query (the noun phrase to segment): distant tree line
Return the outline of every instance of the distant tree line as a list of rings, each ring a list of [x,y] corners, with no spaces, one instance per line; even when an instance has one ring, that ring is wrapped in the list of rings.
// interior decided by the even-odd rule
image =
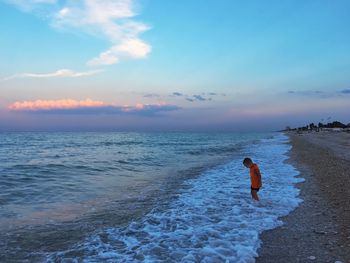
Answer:
[[[335,121],[324,124],[321,122],[318,123],[318,125],[316,125],[313,123],[311,123],[305,126],[295,128],[291,128],[290,126],[288,126],[284,129],[288,131],[294,130],[305,131],[311,130],[315,130],[317,131],[324,128],[350,128],[350,123],[348,124],[347,125],[338,121]]]

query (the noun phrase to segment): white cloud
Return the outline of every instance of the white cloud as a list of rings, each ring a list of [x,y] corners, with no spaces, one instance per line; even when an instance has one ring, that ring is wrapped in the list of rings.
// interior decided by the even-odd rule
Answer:
[[[57,17],[62,18],[66,16],[70,13],[70,9],[68,8],[63,8],[58,12]]]
[[[61,69],[54,72],[48,73],[24,73],[12,75],[2,79],[2,81],[21,78],[43,78],[62,77],[80,77],[94,75],[102,71],[103,70],[94,70],[82,72],[77,72],[67,69]]]
[[[126,59],[141,59],[146,57],[151,51],[151,46],[140,38],[140,34],[150,29],[148,25],[144,23],[132,20],[137,14],[135,11],[134,0],[69,0],[62,2],[55,0],[4,0],[8,3],[15,5],[25,11],[35,12],[40,10],[44,10],[44,17],[51,19],[52,26],[58,29],[65,30],[82,31],[91,35],[106,39],[112,46],[87,62],[88,65],[96,66],[97,65],[109,65],[114,64]]]
[[[88,65],[94,66],[99,65],[108,65],[117,63],[120,59],[127,58],[132,58],[137,59],[146,57],[151,50],[150,46],[146,44],[142,41],[138,39],[128,39],[118,45],[113,46],[108,50],[102,53],[97,57],[89,61]]]
[[[119,58],[115,51],[114,53],[113,46],[112,48],[100,54],[98,57],[94,58],[87,62],[87,63],[89,66],[106,65],[111,65],[119,62]]]
[[[145,31],[149,30],[149,26],[143,23],[131,20],[136,14],[133,10],[133,1],[129,0],[93,0],[73,1],[71,0],[55,14],[53,21],[54,26],[61,29],[70,28],[82,30],[88,33],[102,37],[108,40],[112,46],[87,62],[87,64],[92,66],[99,65],[109,65],[117,63],[121,60],[128,59],[141,59],[146,57],[151,51],[151,45],[140,39],[139,35]]]

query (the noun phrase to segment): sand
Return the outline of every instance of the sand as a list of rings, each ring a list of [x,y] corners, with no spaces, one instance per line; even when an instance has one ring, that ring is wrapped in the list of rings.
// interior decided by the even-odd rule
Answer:
[[[307,133],[300,135],[293,133],[286,133],[290,136],[292,147],[289,162],[299,170],[305,182],[297,184],[301,191],[300,196],[304,201],[297,209],[282,219],[284,226],[262,233],[261,238],[263,243],[258,252],[259,256],[256,260],[257,263],[274,262],[282,263],[305,262],[334,262],[339,261],[345,263],[350,263],[350,133],[318,132],[320,133]]]

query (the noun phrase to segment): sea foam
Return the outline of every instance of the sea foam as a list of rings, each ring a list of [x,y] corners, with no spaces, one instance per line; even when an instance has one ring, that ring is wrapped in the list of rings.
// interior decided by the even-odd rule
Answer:
[[[58,260],[70,262],[78,261],[78,257],[73,256],[79,254],[79,263],[82,258],[84,262],[212,262],[255,262],[257,251],[261,244],[258,236],[262,231],[274,228],[282,224],[278,217],[286,215],[295,208],[302,200],[298,197],[299,191],[294,185],[304,179],[297,177],[299,173],[294,167],[285,162],[287,154],[291,147],[288,143],[288,137],[279,133],[272,138],[262,140],[257,143],[247,144],[236,156],[231,162],[208,170],[200,176],[188,180],[183,183],[183,188],[165,209],[155,208],[141,219],[131,222],[128,226],[121,228],[111,228],[100,230],[79,244],[66,251],[57,252],[47,255],[47,261],[53,261]],[[259,194],[261,201],[257,202],[251,200],[249,172],[242,164],[242,159],[247,156],[251,157],[259,166],[262,173],[263,186]]]

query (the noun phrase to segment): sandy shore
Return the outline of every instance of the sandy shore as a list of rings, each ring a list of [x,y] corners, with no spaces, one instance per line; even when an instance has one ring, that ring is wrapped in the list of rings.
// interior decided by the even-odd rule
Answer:
[[[301,190],[300,196],[304,201],[299,207],[283,219],[284,225],[276,229],[264,232],[261,236],[263,244],[258,252],[259,256],[256,260],[257,263],[274,262],[282,263],[305,262],[334,262],[339,261],[345,263],[350,263],[350,133],[339,133],[322,132],[298,135],[288,132],[293,147],[290,153],[290,162],[301,172],[301,176],[306,180],[298,185]]]

